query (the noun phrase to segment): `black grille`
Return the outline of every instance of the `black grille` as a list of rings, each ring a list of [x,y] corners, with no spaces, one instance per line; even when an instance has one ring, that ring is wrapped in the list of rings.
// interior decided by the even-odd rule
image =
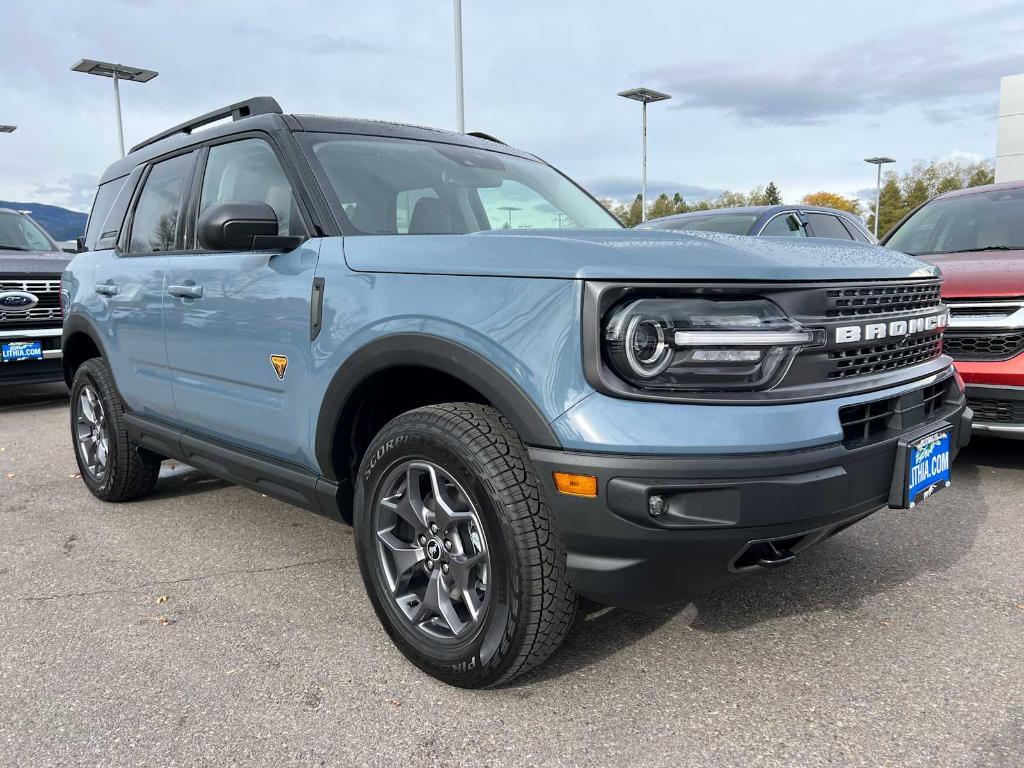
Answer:
[[[826,317],[853,317],[908,312],[941,306],[940,283],[934,282],[905,284],[882,284],[828,289],[827,294],[828,306]]]
[[[936,332],[910,340],[905,339],[894,342],[857,348],[829,351],[828,356],[833,366],[828,375],[828,379],[839,379],[893,370],[911,366],[932,359],[942,353],[942,333]]]
[[[1024,400],[1006,400],[982,398],[968,398],[968,404],[974,411],[974,419],[979,422],[990,422],[1016,424],[1024,423]]]
[[[1024,351],[1024,331],[1003,331],[987,333],[973,330],[969,334],[947,331],[944,340],[944,351],[956,360],[969,361],[989,360],[994,361],[1010,359]]]
[[[843,443],[849,448],[886,438],[890,434],[906,430],[927,422],[935,418],[950,397],[953,379],[948,379],[902,395],[840,408],[839,415],[843,431]]]
[[[0,327],[34,328],[51,327],[60,327],[62,323],[62,313],[60,305],[60,290],[61,284],[59,274],[28,278],[0,277],[0,291],[26,291],[36,296],[39,302],[28,310],[0,309]]]

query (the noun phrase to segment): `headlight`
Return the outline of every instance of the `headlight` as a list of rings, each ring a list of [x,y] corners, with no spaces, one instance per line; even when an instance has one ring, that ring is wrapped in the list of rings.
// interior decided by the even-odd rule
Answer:
[[[630,384],[643,389],[685,391],[767,390],[778,382],[801,349],[824,343],[824,331],[805,328],[786,316],[776,305],[765,299],[681,298],[640,299],[625,302],[608,313],[604,329],[606,359],[617,374]]]

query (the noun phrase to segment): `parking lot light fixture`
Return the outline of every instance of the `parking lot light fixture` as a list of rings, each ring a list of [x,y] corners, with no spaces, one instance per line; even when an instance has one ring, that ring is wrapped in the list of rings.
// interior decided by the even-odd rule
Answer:
[[[647,167],[647,104],[670,99],[670,95],[643,87],[639,87],[619,92],[618,95],[625,98],[641,102],[642,106],[642,174],[641,197],[641,221],[646,221],[646,189]]]
[[[109,62],[83,59],[71,67],[72,71],[98,76],[111,78],[113,83],[116,119],[121,156],[125,157],[125,149],[123,132],[119,82],[123,80],[133,82],[145,83],[158,76],[158,72]]]
[[[6,134],[13,133],[18,127],[14,125],[0,125],[0,133],[8,133]]]
[[[895,159],[882,156],[866,158],[863,161],[877,166],[876,193],[876,201],[874,217],[874,235],[877,241],[879,229],[879,213],[881,180],[881,171],[882,165],[887,164],[896,163]]]

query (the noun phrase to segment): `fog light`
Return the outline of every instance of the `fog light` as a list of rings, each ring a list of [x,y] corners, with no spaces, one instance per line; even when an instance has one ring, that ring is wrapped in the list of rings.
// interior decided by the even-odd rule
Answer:
[[[597,478],[593,476],[572,474],[561,472],[554,472],[553,475],[556,487],[559,493],[566,495],[593,498],[597,498]]]
[[[649,499],[648,505],[649,509],[649,514],[653,517],[659,517],[665,514],[667,510],[667,505],[664,498],[659,495],[652,495]]]

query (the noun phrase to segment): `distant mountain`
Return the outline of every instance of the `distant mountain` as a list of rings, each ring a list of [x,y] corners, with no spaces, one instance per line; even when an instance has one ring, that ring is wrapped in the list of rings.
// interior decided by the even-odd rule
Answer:
[[[25,211],[57,241],[73,240],[78,237],[84,235],[87,218],[87,214],[56,206],[34,203],[4,201],[0,200],[0,208],[8,208],[21,211]]]

